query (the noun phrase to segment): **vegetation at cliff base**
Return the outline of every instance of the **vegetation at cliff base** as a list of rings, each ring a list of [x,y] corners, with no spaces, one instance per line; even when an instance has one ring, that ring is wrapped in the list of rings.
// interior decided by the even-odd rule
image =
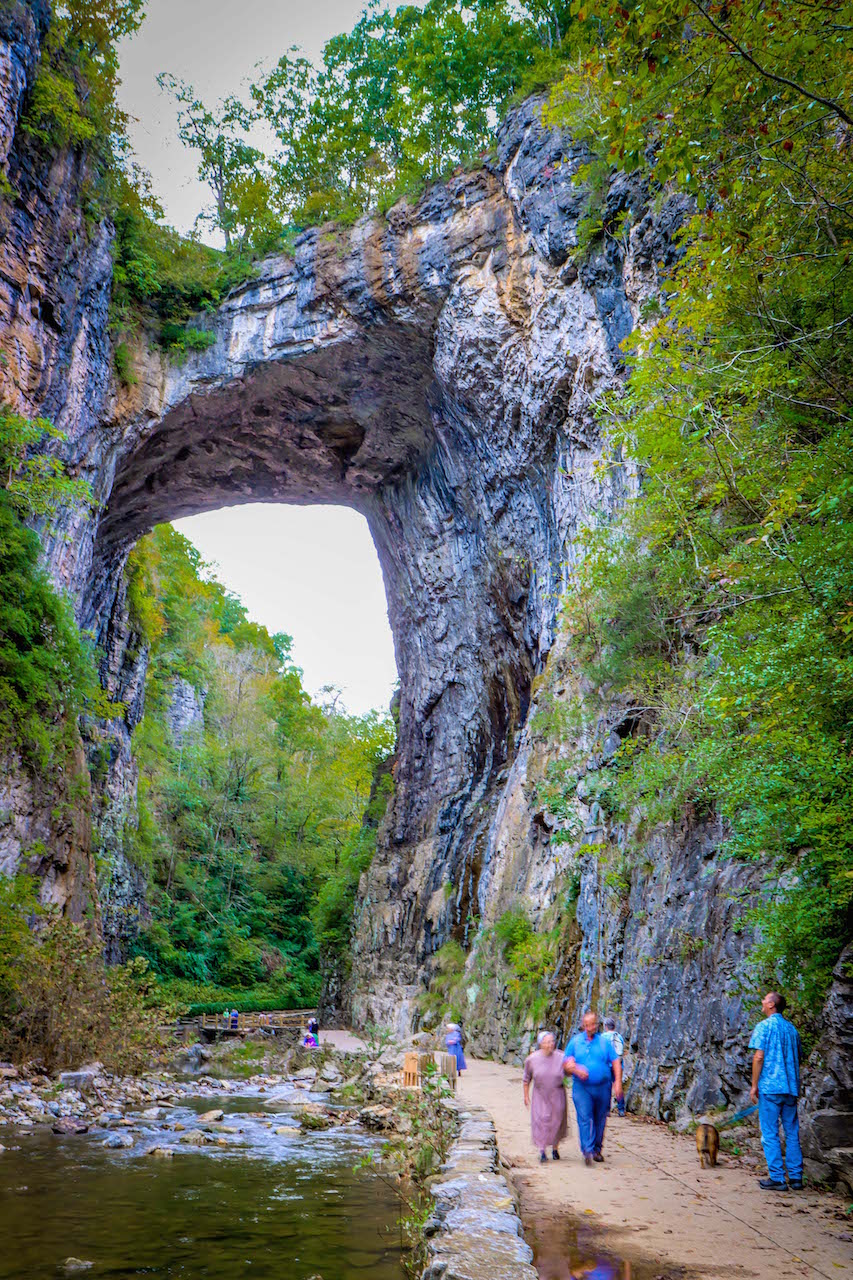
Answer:
[[[85,924],[77,923],[38,902],[36,878],[21,875],[15,878],[0,877],[0,1052],[19,1061],[36,1062],[49,1074],[97,1058],[109,1069],[121,1074],[144,1070],[160,1043],[159,1027],[173,1012],[164,1004],[143,959],[104,970],[101,939]]]
[[[323,972],[346,977],[353,903],[358,878],[373,856],[376,828],[390,793],[390,776],[374,787],[375,772],[394,747],[395,729],[390,717],[356,716],[311,701],[289,656],[290,640],[249,621],[243,604],[214,578],[190,542],[165,525],[136,545],[129,568],[129,604],[141,643],[150,645],[145,717],[133,739],[140,771],[138,826],[128,834],[132,855],[152,873],[152,918],[136,946],[168,989],[185,1003],[217,1008],[236,1002],[241,1009],[314,1005]],[[195,710],[195,719],[176,730],[176,698]]]

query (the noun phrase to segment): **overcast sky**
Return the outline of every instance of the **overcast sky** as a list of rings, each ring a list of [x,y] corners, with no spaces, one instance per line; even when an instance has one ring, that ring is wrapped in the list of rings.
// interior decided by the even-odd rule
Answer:
[[[304,669],[306,687],[316,695],[325,684],[339,687],[349,711],[387,708],[397,676],[379,563],[364,518],[343,508],[321,507],[305,508],[257,505],[238,507],[179,521],[177,527],[197,545],[205,559],[218,565],[220,579],[242,598],[254,620],[294,636],[293,659]],[[148,0],[146,20],[138,33],[121,46],[122,106],[134,119],[131,134],[138,160],[152,174],[154,189],[171,224],[186,233],[210,197],[196,179],[193,160],[176,139],[175,107],[155,82],[162,70],[192,83],[207,102],[241,91],[259,61],[271,66],[285,49],[296,44],[315,57],[329,37],[351,27],[364,7],[361,0],[155,0]]]

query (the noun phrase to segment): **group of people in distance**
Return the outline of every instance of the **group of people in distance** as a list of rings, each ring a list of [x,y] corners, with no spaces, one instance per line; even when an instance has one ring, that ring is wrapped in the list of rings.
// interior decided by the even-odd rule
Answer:
[[[568,1077],[572,1077],[572,1098],[575,1108],[581,1152],[587,1166],[604,1160],[602,1149],[607,1119],[614,1096],[621,1114],[625,1114],[622,1072],[623,1041],[612,1018],[606,1019],[604,1032],[600,1034],[598,1013],[589,1009],[583,1016],[582,1029],[570,1039],[563,1054],[557,1053],[555,1035],[547,1030],[539,1035],[538,1048],[525,1060],[523,1082],[525,1106],[530,1108],[532,1137],[543,1163],[547,1160],[547,1148],[551,1147],[553,1160],[559,1160],[559,1144],[569,1131],[565,1084]]]
[[[545,1030],[538,1037],[538,1048],[527,1057],[524,1066],[523,1085],[525,1106],[530,1108],[532,1141],[539,1150],[541,1162],[546,1162],[549,1146],[554,1160],[559,1160],[559,1145],[568,1132],[566,1084],[570,1077],[581,1152],[586,1165],[604,1161],[602,1150],[608,1116],[614,1097],[621,1116],[625,1114],[622,1058],[625,1045],[612,1016],[605,1019],[604,1030],[600,1033],[598,1013],[587,1009],[582,1018],[582,1030],[572,1036],[562,1054],[557,1050],[555,1034]],[[763,1190],[782,1191],[789,1189],[802,1189],[803,1162],[799,1139],[797,1106],[800,1089],[801,1040],[795,1026],[783,1016],[787,1001],[779,992],[768,992],[762,1002],[763,1019],[755,1026],[748,1047],[753,1051],[750,1099],[757,1106],[762,1143],[768,1167],[768,1176],[758,1181]],[[780,1139],[780,1125],[785,1137],[784,1161]]]

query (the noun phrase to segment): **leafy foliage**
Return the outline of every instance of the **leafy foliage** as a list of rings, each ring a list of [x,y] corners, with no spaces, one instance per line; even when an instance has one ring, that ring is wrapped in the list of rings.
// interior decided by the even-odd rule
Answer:
[[[99,686],[91,648],[80,635],[68,604],[53,588],[40,564],[40,540],[21,518],[50,516],[62,505],[89,500],[87,484],[70,478],[56,455],[38,451],[46,440],[61,441],[62,435],[46,419],[29,420],[0,405],[0,747],[17,749],[31,765],[44,771],[61,763],[72,743],[77,715],[88,705],[108,712]]]
[[[552,111],[612,165],[644,173],[662,202],[671,183],[695,197],[679,265],[664,283],[650,322],[630,343],[631,376],[625,393],[603,407],[613,467],[626,452],[639,462],[641,491],[614,525],[588,533],[585,559],[573,576],[565,617],[604,701],[617,688],[630,690],[643,711],[643,732],[623,744],[614,785],[618,816],[643,815],[638,837],[690,804],[720,809],[731,831],[730,851],[765,868],[767,902],[757,915],[756,967],[794,993],[803,1012],[816,1009],[843,940],[850,936],[853,895],[853,761],[851,757],[853,494],[850,403],[853,207],[849,185],[849,105],[853,64],[849,3],[709,4],[696,0],[644,0],[615,10],[597,1],[575,7],[597,34],[556,95]]]
[[[312,704],[289,657],[290,640],[251,623],[241,602],[210,575],[192,544],[165,525],[137,545],[130,562],[129,601],[135,623],[151,648],[146,716],[134,739],[140,770],[140,809],[135,856],[154,867],[153,919],[138,947],[180,999],[212,1009],[234,1001],[242,1008],[309,1005],[318,998],[321,962],[347,961],[356,880],[373,855],[376,822],[389,792],[387,783],[370,792],[375,770],[394,745],[393,725],[377,715],[354,717]],[[205,700],[204,725],[176,745],[168,728],[168,712],[176,677],[189,682]]]
[[[39,1059],[48,1074],[99,1057],[109,1069],[122,1073],[142,1071],[160,1042],[158,1027],[169,1014],[153,996],[146,964],[140,959],[104,971],[100,943],[86,927],[37,904],[35,881],[23,876],[15,879],[0,877],[0,1032],[3,1051],[23,1060]]]
[[[134,32],[142,22],[144,0],[62,0],[54,4],[51,24],[43,47],[37,76],[29,96],[22,125],[38,144],[52,151],[68,146],[87,149],[101,165],[109,165],[114,160],[114,141],[124,133],[125,117],[116,105],[117,75],[116,41]]]
[[[554,75],[569,22],[569,4],[536,0],[516,5],[508,0],[429,0],[423,7],[404,5],[392,12],[380,3],[369,4],[351,31],[328,41],[316,66],[296,48],[284,52],[273,69],[252,84],[248,103],[229,97],[215,109],[205,106],[192,87],[165,75],[160,83],[171,90],[179,107],[179,135],[197,154],[199,175],[210,187],[215,204],[204,216],[221,230],[227,242],[271,247],[278,226],[304,226],[332,219],[351,220],[366,210],[388,207],[401,194],[444,176],[456,166],[476,161],[490,147],[495,120],[517,93]],[[249,140],[258,124],[275,136],[275,148],[265,159]]]

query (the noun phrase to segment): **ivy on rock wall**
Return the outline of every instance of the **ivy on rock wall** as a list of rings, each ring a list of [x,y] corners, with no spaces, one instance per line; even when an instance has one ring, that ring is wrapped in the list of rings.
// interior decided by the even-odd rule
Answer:
[[[186,1002],[214,1006],[236,1001],[241,1008],[313,1005],[319,994],[322,964],[346,965],[355,886],[374,851],[376,813],[366,816],[375,771],[394,747],[394,722],[375,713],[359,717],[311,701],[289,656],[290,640],[249,621],[243,604],[211,575],[193,545],[167,525],[140,541],[129,563],[131,617],[151,648],[145,717],[133,740],[139,767],[139,823],[134,842],[136,858],[150,867],[152,920],[137,944],[167,988]],[[181,723],[175,714],[178,696],[196,707],[193,716]],[[381,808],[388,795],[388,783],[379,788]]]
[[[644,310],[644,327],[627,343],[628,385],[601,410],[613,467],[628,453],[641,466],[641,491],[614,523],[602,528],[591,511],[585,558],[572,575],[565,622],[603,710],[619,690],[634,695],[635,725],[615,759],[609,801],[614,816],[637,822],[639,838],[692,805],[720,810],[729,828],[728,851],[766,870],[766,902],[757,915],[760,942],[753,956],[765,979],[795,994],[802,1014],[815,1013],[853,919],[853,432],[851,405],[853,358],[853,194],[850,189],[853,70],[853,8],[846,2],[721,5],[690,0],[646,0],[617,8],[592,0],[574,8],[598,33],[554,95],[551,115],[590,143],[593,169],[615,167],[642,174],[653,201],[674,190],[692,195],[695,212],[683,232],[681,261]],[[609,224],[593,203],[584,254],[593,255],[631,234],[630,213]]]
[[[29,420],[0,404],[0,750],[16,752],[31,769],[47,773],[64,763],[75,739],[77,717],[85,708],[109,715],[109,708],[98,683],[92,648],[78,631],[69,603],[55,590],[41,564],[41,540],[26,521],[48,518],[64,505],[89,502],[89,486],[68,476],[59,460],[45,449],[49,442],[63,438],[47,419]]]

